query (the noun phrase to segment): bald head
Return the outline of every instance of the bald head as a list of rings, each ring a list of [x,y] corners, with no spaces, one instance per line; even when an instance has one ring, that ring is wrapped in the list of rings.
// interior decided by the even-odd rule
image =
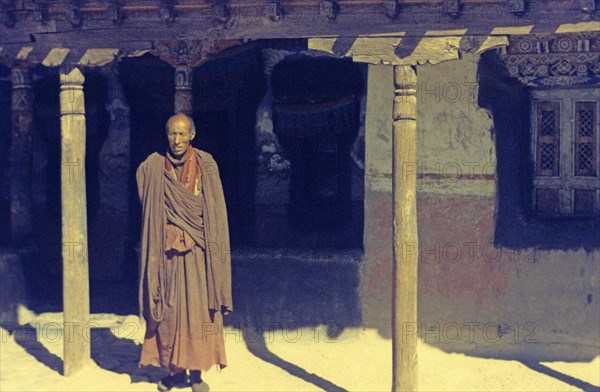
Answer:
[[[181,126],[187,127],[191,131],[195,133],[195,127],[192,119],[188,116],[182,113],[176,113],[169,118],[166,123],[166,129],[167,133],[168,133],[170,126],[175,124],[176,123],[180,123]]]
[[[173,156],[177,157],[181,157],[187,150],[196,133],[194,122],[190,117],[182,113],[177,113],[169,118],[166,124],[166,131],[170,150]]]

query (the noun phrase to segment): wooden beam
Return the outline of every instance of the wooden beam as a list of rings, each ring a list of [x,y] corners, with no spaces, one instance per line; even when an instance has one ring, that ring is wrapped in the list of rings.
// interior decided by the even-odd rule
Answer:
[[[78,68],[62,67],[60,75],[61,90],[60,95],[61,123],[61,189],[62,211],[63,269],[64,343],[64,376],[71,376],[90,362],[89,302],[89,274],[88,270],[85,163],[86,129],[83,85],[85,77]]]
[[[479,52],[507,45],[508,41],[506,35],[496,36],[469,36],[466,29],[461,30],[441,31],[428,31],[411,46],[401,48],[405,41],[414,40],[414,37],[407,37],[402,32],[395,35],[373,36],[361,36],[351,39],[348,43],[348,38],[342,37],[309,38],[308,43],[309,49],[317,50],[337,55],[341,57],[351,57],[356,62],[361,62],[373,64],[404,65],[432,64],[459,59],[461,50],[469,52]],[[463,42],[481,42],[474,47],[467,47]],[[341,52],[336,47],[344,48]],[[340,43],[347,43],[341,46]]]
[[[231,17],[227,23],[216,23],[210,2],[171,2],[171,8],[159,8],[167,3],[163,1],[123,2],[121,7],[115,8],[113,0],[82,5],[77,12],[82,15],[69,19],[64,16],[69,11],[63,1],[48,2],[48,22],[43,24],[35,20],[32,9],[14,10],[14,6],[3,5],[0,16],[5,23],[0,23],[0,46],[33,44],[37,49],[31,54],[37,58],[38,50],[46,51],[54,47],[61,47],[68,43],[71,49],[81,50],[87,48],[117,48],[125,52],[132,46],[143,49],[143,45],[153,41],[184,37],[191,40],[217,37],[221,40],[234,39],[248,40],[336,36],[355,37],[361,35],[385,34],[405,31],[407,36],[419,35],[428,30],[468,29],[470,33],[485,34],[495,27],[534,25],[537,33],[552,33],[560,24],[576,24],[583,21],[598,25],[598,16],[587,6],[581,7],[579,1],[552,0],[530,0],[525,14],[516,16],[503,1],[484,0],[480,2],[461,0],[458,15],[454,18],[446,12],[441,0],[427,2],[409,1],[396,2],[371,0],[326,2],[301,0],[269,3],[280,4],[281,12],[268,14],[264,11],[265,1],[231,1],[226,4]],[[318,14],[320,4],[339,4],[340,8],[333,20]],[[278,15],[282,15],[277,24],[269,21]],[[401,8],[394,19],[394,4]],[[387,12],[382,12],[382,4],[388,4]],[[81,26],[73,27],[73,22],[77,22],[82,19]],[[163,22],[156,15],[165,12]],[[177,23],[165,23],[176,17]]]
[[[479,53],[507,44],[507,36],[527,33],[543,34],[600,31],[600,23],[592,21],[570,23],[566,17],[553,24],[547,20],[519,20],[519,23],[491,22],[483,29],[473,28],[469,25],[451,29],[442,22],[428,30],[408,24],[402,24],[402,32],[398,23],[385,28],[365,26],[359,34],[333,22],[330,30],[291,31],[286,29],[278,30],[286,23],[269,23],[274,29],[256,30],[249,26],[243,30],[231,30],[209,31],[195,25],[187,27],[183,20],[166,31],[150,22],[139,29],[110,27],[41,34],[22,28],[2,29],[0,23],[0,63],[10,67],[21,60],[33,64],[42,63],[47,66],[57,66],[68,63],[89,66],[101,66],[119,57],[135,56],[149,52],[162,58],[173,66],[184,64],[194,67],[226,49],[250,40],[266,38],[289,38],[308,37],[309,48],[323,51],[343,57],[351,57],[358,62],[393,65],[431,63],[457,59],[462,51]],[[188,59],[178,63],[182,58],[189,56],[187,48],[196,52]],[[193,46],[186,48],[178,47],[183,41]],[[290,17],[286,14],[282,14],[282,21]],[[66,42],[73,44],[64,48]],[[386,21],[390,18],[381,15]],[[181,35],[187,38],[176,38]]]
[[[416,391],[418,387],[417,344],[417,292],[418,270],[418,245],[416,199],[416,161],[417,129],[416,124],[417,102],[416,94],[417,84],[416,70],[414,66],[403,65],[394,67],[395,96],[393,110],[393,178],[392,182],[394,226],[393,259],[392,335],[393,353],[393,391]]]

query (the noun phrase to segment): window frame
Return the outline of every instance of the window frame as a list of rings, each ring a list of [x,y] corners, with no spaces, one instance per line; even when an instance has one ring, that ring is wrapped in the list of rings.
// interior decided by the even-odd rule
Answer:
[[[546,219],[566,218],[575,219],[597,218],[600,214],[600,97],[600,87],[589,89],[532,89],[531,95],[530,136],[531,145],[530,152],[530,158],[533,164],[530,188],[531,199],[529,207],[536,218]],[[548,104],[557,105],[559,118],[558,141],[558,166],[557,175],[544,175],[540,173],[541,146],[540,111]],[[595,171],[595,175],[579,175],[576,165],[579,163],[577,155],[581,137],[576,134],[579,130],[578,107],[580,103],[587,104],[593,104],[594,114],[592,141],[594,145],[592,158]],[[546,211],[539,210],[539,192],[543,189],[556,189],[558,195],[554,202],[550,193],[547,197],[551,200],[547,206],[557,203],[555,208],[546,207]],[[584,206],[581,196],[575,197],[578,190],[586,191],[593,190],[591,211],[577,211],[579,207]]]

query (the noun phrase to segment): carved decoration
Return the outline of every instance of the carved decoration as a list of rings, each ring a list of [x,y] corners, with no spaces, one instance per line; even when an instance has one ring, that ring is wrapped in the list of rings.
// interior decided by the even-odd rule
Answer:
[[[510,12],[514,13],[515,14],[523,14],[525,11],[525,1],[523,0],[508,0],[508,5]]]
[[[26,68],[11,68],[11,79],[13,92],[12,99],[12,111],[30,110],[33,106],[33,94],[31,72]]]
[[[173,0],[162,0],[161,5],[158,10],[158,17],[166,23],[169,24],[173,23],[175,19],[175,13],[174,9]]]
[[[1,6],[3,18],[3,23],[4,23],[6,27],[14,27],[16,20],[14,13],[15,10],[14,1],[5,1],[7,2],[2,2]]]
[[[212,11],[214,16],[218,21],[223,23],[228,21],[229,17],[229,10],[226,3],[226,0],[212,0]]]
[[[339,10],[339,5],[334,1],[321,1],[319,5],[319,11],[320,15],[328,19],[335,19]]]
[[[154,54],[174,67],[183,66],[194,67],[207,59],[210,55],[218,53],[228,48],[241,44],[240,40],[218,40],[219,32],[213,31],[208,34],[207,39],[201,40],[174,39],[170,40],[159,40],[153,41]]]
[[[508,47],[500,55],[511,77],[517,78],[526,85],[535,87],[566,86],[600,84],[600,33],[584,32],[584,33],[540,35],[522,35],[510,37]]]
[[[443,4],[443,8],[445,13],[452,17],[458,17],[460,13],[460,7],[459,0],[444,0]]]
[[[591,13],[596,9],[595,0],[580,0],[580,8],[582,12],[587,13]]]
[[[31,72],[27,69],[13,67],[11,71],[12,91],[11,103],[12,119],[12,140],[9,158],[10,163],[9,170],[11,181],[10,189],[11,237],[14,241],[21,241],[31,235],[32,229],[32,212],[31,185],[28,180],[31,174],[31,165],[23,164],[31,161],[32,132],[34,99]]]
[[[382,6],[383,4],[383,9],[386,16],[392,19],[396,18],[399,12],[400,7],[397,0],[384,0]]]
[[[81,11],[80,10],[79,4],[75,1],[73,3],[68,5],[66,9],[67,15],[67,19],[71,24],[74,27],[79,27],[82,23],[83,19],[83,15]]]
[[[193,80],[193,69],[188,66],[177,66],[175,70],[175,90],[174,109],[175,113],[183,113],[191,116],[193,112],[193,96],[192,92]]]
[[[48,10],[48,4],[44,2],[40,2],[42,3],[37,3],[35,4],[34,13],[34,18],[38,23],[45,24],[47,23],[49,19]]]
[[[200,62],[204,56],[203,47],[203,42],[199,40],[175,40],[159,40],[154,42],[154,47],[158,53],[157,54],[160,58],[166,61],[174,67],[180,65],[193,66]]]
[[[265,7],[265,12],[266,14],[271,20],[276,21],[280,20],[282,16],[282,12],[281,7],[279,2],[269,2]]]
[[[124,18],[124,15],[122,7],[122,4],[120,0],[114,0],[109,8],[110,17],[114,25],[121,26]]]

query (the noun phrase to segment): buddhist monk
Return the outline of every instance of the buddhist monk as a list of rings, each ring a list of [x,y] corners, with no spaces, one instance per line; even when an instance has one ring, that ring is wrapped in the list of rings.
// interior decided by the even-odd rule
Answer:
[[[169,149],[164,154],[152,153],[137,169],[136,178],[142,209],[142,229],[140,245],[140,271],[139,294],[140,308],[146,322],[146,330],[139,366],[155,365],[167,369],[170,373],[158,383],[158,391],[166,391],[186,381],[188,369],[192,392],[208,391],[208,384],[201,379],[201,373],[216,365],[221,368],[226,366],[223,332],[223,315],[232,311],[231,268],[226,207],[217,165],[210,154],[192,147],[191,142],[196,134],[193,119],[183,114],[175,114],[165,123]]]

